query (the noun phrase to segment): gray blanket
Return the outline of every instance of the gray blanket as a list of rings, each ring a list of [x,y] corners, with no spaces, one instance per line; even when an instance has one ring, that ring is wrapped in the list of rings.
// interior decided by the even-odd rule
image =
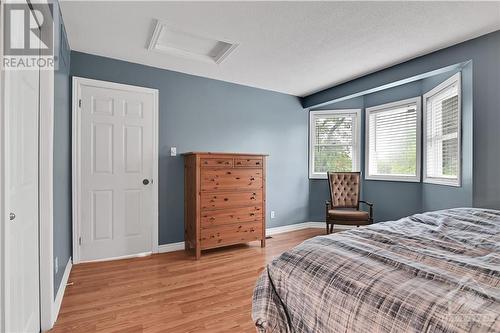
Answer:
[[[500,332],[500,211],[466,208],[460,208],[414,215],[397,221],[386,222],[326,236],[315,237],[284,253],[269,264],[259,278],[254,291],[252,315],[259,332]]]

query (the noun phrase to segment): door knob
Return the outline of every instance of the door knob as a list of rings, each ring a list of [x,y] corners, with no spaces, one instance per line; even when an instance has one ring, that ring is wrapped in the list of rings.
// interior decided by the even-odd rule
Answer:
[[[142,181],[144,185],[148,185],[149,184],[149,180],[147,179],[143,179],[143,181]]]
[[[9,214],[9,218],[11,221],[15,219],[16,217],[15,213],[10,212],[12,213]]]

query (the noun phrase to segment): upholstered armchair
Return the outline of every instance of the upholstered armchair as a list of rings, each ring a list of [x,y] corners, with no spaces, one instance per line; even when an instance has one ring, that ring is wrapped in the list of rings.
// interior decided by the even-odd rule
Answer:
[[[330,194],[330,201],[326,201],[326,230],[327,234],[332,233],[335,224],[348,225],[367,225],[373,223],[373,204],[360,199],[360,172],[345,172],[339,173],[327,172],[328,178]],[[361,202],[369,206],[369,212],[364,211],[359,209]]]

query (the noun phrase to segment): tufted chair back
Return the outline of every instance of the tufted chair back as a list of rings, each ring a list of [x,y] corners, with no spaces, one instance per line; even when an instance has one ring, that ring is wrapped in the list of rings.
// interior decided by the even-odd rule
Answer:
[[[328,177],[331,202],[332,208],[359,208],[360,192],[360,172],[342,172],[340,173],[328,172]]]

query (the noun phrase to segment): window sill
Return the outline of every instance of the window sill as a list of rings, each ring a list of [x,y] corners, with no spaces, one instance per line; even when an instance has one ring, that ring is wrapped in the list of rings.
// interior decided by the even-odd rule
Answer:
[[[327,175],[325,174],[309,174],[309,179],[319,179],[317,180],[321,179],[325,180],[327,179]]]
[[[395,176],[367,176],[366,175],[365,180],[376,181],[382,181],[401,182],[410,182],[417,183],[421,181],[420,177],[415,177]]]
[[[442,178],[424,178],[423,183],[427,184],[438,185],[453,187],[462,187],[461,184],[462,183],[458,180],[453,180]]]

